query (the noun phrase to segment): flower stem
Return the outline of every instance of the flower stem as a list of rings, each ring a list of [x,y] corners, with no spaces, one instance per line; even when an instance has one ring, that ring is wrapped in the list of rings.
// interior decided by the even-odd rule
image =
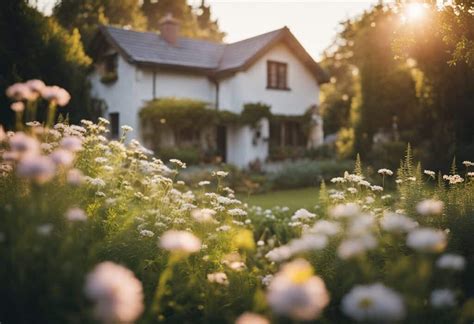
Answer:
[[[160,304],[161,300],[165,294],[166,290],[166,286],[167,282],[171,279],[173,275],[173,271],[174,267],[181,258],[181,255],[178,253],[172,253],[169,258],[168,263],[164,271],[161,273],[158,284],[156,288],[154,297],[152,305],[152,312],[156,314],[156,316],[160,316]]]
[[[56,111],[56,107],[57,109],[56,103],[53,101],[51,101],[49,105],[47,122],[47,126],[49,127],[53,127],[55,119]]]

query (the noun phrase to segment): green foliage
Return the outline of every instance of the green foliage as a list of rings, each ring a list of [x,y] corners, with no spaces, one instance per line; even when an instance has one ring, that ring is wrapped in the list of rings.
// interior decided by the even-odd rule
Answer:
[[[256,126],[257,122],[263,118],[270,118],[272,115],[270,111],[271,106],[259,102],[257,103],[248,103],[244,104],[243,109],[241,113],[241,123],[250,125],[254,127]]]
[[[180,20],[180,27],[182,35],[189,37],[204,39],[220,42],[224,39],[225,33],[220,31],[217,20],[211,20],[211,10],[210,5],[206,5],[203,0],[198,8],[194,8],[188,4],[186,0],[160,0],[156,1],[150,0],[144,0],[141,9],[147,20],[149,30],[159,30],[159,20],[169,13],[170,13],[176,18]]]
[[[353,163],[346,161],[320,160],[322,161],[303,161],[290,163],[286,165],[280,170],[274,174],[270,175],[269,181],[272,183],[272,188],[277,189],[285,189],[306,187],[315,186],[321,182],[324,179],[328,180],[346,171],[351,169]]]
[[[199,164],[202,160],[201,151],[193,147],[178,147],[180,148],[172,147],[169,148],[161,148],[156,151],[155,155],[164,161],[167,161],[171,159],[178,159],[184,162],[189,165],[194,165]]]
[[[353,155],[354,145],[354,129],[350,128],[341,128],[338,133],[338,137],[335,145],[336,147],[336,151],[338,155],[339,158],[349,158]]]
[[[176,130],[185,129],[200,129],[207,125],[213,125],[216,121],[216,111],[209,108],[207,103],[191,99],[161,98],[149,102],[140,110],[139,115],[143,123],[150,123],[156,125],[165,124]]]
[[[46,17],[29,6],[23,1],[5,0],[0,11],[0,40],[3,45],[0,50],[0,61],[2,76],[0,83],[0,88],[4,89],[10,84],[37,78],[48,84],[59,84],[72,94],[72,99],[67,107],[61,111],[65,114],[69,114],[72,121],[78,121],[82,118],[90,116],[94,113],[89,93],[89,84],[86,77],[86,70],[91,62],[90,58],[84,53],[79,33],[76,29],[68,32],[64,29],[52,18]],[[1,115],[0,123],[9,126],[13,125],[13,113],[8,109],[4,109]],[[0,94],[0,105],[5,108],[9,107],[10,103],[3,90]]]
[[[109,84],[114,82],[118,80],[118,76],[117,72],[113,71],[114,72],[109,72],[105,74],[101,77],[100,81],[105,84]]]
[[[78,29],[83,39],[86,49],[88,46],[99,25],[104,24],[123,26],[127,25],[137,29],[144,29],[146,26],[146,20],[140,9],[138,0],[86,0],[82,1],[68,0],[62,0],[57,2],[53,10],[53,15],[63,27],[69,30]]]
[[[472,107],[474,102],[472,88],[474,73],[472,66],[472,52],[474,17],[471,2],[457,1],[438,10],[433,2],[425,1],[430,4],[425,7],[423,17],[418,21],[408,20],[404,23],[400,22],[409,2],[401,2],[396,6],[378,4],[357,18],[345,22],[336,42],[325,54],[322,64],[328,69],[333,77],[330,83],[322,87],[322,109],[326,131],[332,133],[340,129],[340,151],[347,156],[362,151],[366,157],[377,157],[377,153],[370,151],[380,149],[373,145],[374,134],[384,133],[394,142],[411,142],[423,151],[420,155],[430,168],[445,168],[454,155],[468,160],[472,151],[473,134],[469,121],[474,119]],[[349,130],[354,130],[353,141],[348,140]]]

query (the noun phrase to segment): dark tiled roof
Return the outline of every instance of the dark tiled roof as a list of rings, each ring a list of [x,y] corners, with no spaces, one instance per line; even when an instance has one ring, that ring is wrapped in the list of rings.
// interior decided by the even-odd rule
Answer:
[[[127,60],[133,63],[166,66],[205,71],[216,74],[243,69],[266,49],[284,36],[289,36],[298,49],[307,65],[314,71],[319,82],[327,82],[327,77],[318,65],[311,58],[286,27],[241,41],[229,44],[225,44],[195,39],[180,37],[175,46],[171,46],[158,34],[154,32],[141,32],[108,26],[102,26],[98,34],[103,36],[123,54]]]
[[[170,46],[159,34],[152,32],[140,32],[118,28],[108,26],[102,28],[113,42],[122,49],[133,62],[143,63],[173,65],[178,65],[206,69],[216,69],[225,45],[211,42],[186,38],[179,38],[176,46]]]

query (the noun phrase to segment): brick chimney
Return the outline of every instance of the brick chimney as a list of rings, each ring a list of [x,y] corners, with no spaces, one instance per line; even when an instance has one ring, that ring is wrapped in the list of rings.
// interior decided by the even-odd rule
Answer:
[[[168,13],[167,15],[162,18],[159,22],[160,29],[160,33],[161,37],[171,45],[175,46],[177,43],[178,38],[179,34],[180,25],[179,20],[175,19],[172,15],[173,14]]]

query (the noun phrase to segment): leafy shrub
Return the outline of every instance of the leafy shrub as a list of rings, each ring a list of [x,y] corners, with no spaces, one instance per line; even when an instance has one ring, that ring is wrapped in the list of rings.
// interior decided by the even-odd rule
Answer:
[[[178,148],[163,148],[159,149],[156,153],[157,157],[158,157],[164,161],[168,161],[171,159],[178,159],[190,165],[195,165],[201,163],[201,154],[199,150],[193,147],[182,147]]]
[[[322,160],[324,161],[304,161],[291,163],[285,166],[279,171],[269,177],[272,184],[272,188],[277,189],[283,189],[298,188],[318,185],[323,180],[328,180],[348,170],[352,169],[353,163],[349,161]]]

